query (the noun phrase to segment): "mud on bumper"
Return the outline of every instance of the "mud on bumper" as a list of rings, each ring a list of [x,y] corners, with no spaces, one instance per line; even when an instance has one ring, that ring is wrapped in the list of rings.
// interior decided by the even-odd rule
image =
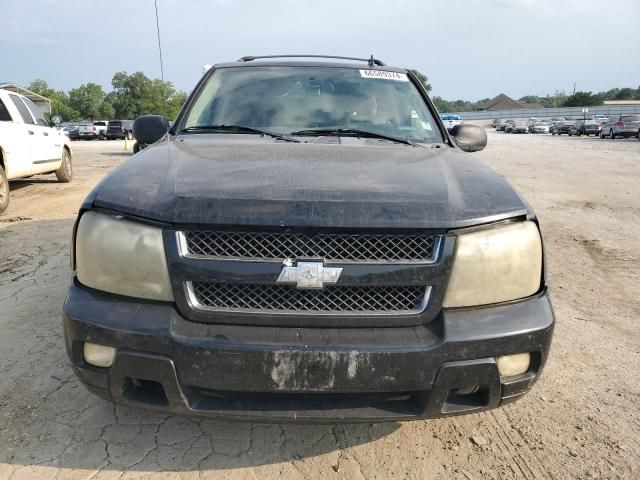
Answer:
[[[554,323],[553,312],[546,292],[526,300],[505,305],[468,309],[446,310],[426,326],[395,328],[336,328],[332,329],[288,328],[199,324],[182,319],[171,304],[143,302],[91,291],[74,284],[65,302],[64,323],[67,350],[76,374],[89,390],[113,402],[182,414],[252,421],[354,422],[363,421],[396,421],[479,412],[508,403],[523,396],[538,379],[548,354]],[[500,377],[495,360],[496,356],[530,352],[532,359],[530,371],[507,380]],[[86,364],[82,354],[84,341],[117,347],[117,355],[111,368],[99,368]]]

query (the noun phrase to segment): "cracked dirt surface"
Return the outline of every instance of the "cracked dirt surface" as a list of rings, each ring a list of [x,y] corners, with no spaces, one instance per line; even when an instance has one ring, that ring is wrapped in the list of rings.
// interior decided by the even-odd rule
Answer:
[[[85,391],[68,368],[62,337],[61,308],[69,281],[69,239],[73,218],[83,197],[103,175],[126,158],[122,142],[74,142],[76,178],[72,184],[59,184],[47,176],[12,183],[12,206],[0,219],[0,479],[157,479],[253,478],[440,479],[640,479],[640,337],[637,326],[640,310],[640,141],[489,134],[489,147],[477,155],[516,185],[537,210],[545,236],[551,286],[558,322],[550,360],[541,380],[523,400],[502,409],[470,416],[400,424],[320,426],[237,424],[154,414],[111,405]]]

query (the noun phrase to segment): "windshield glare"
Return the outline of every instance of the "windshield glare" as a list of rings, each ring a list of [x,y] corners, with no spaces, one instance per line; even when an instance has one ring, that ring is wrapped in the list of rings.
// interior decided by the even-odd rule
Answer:
[[[223,125],[239,125],[284,134],[309,129],[355,129],[406,138],[420,142],[443,142],[442,137],[425,103],[415,86],[404,75],[394,76],[367,76],[366,71],[350,68],[312,67],[244,67],[240,68],[222,68],[215,71],[201,91],[187,115],[183,128]]]

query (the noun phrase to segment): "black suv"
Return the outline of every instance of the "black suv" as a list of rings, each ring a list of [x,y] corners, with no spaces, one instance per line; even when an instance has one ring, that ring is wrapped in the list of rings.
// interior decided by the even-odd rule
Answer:
[[[122,139],[126,138],[130,140],[133,138],[133,120],[112,120],[108,122],[106,134],[106,138],[110,140],[113,139]]]
[[[482,162],[467,153],[484,148],[487,138],[483,128],[468,124],[456,126],[449,135],[420,81],[409,70],[391,67],[376,59],[245,57],[237,62],[215,65],[199,82],[168,133],[164,116],[140,117],[134,124],[136,138],[149,146],[118,167],[90,193],[82,205],[73,233],[73,281],[64,306],[64,327],[67,351],[76,374],[90,391],[115,402],[184,414],[246,420],[323,422],[394,421],[483,411],[520,399],[539,378],[550,348],[554,319],[545,281],[542,243],[536,215],[514,188]]]

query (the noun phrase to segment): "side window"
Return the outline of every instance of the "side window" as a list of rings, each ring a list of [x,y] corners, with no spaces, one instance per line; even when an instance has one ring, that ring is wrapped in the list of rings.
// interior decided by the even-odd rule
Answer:
[[[36,120],[37,125],[48,127],[49,125],[41,110],[32,102],[28,99],[25,98],[24,101],[26,105]]]
[[[33,124],[35,123],[32,118],[27,108],[20,98],[16,95],[10,94],[10,98],[18,110],[22,119],[25,124]]]
[[[0,121],[12,121],[11,115],[10,114],[2,100],[0,98]]]

